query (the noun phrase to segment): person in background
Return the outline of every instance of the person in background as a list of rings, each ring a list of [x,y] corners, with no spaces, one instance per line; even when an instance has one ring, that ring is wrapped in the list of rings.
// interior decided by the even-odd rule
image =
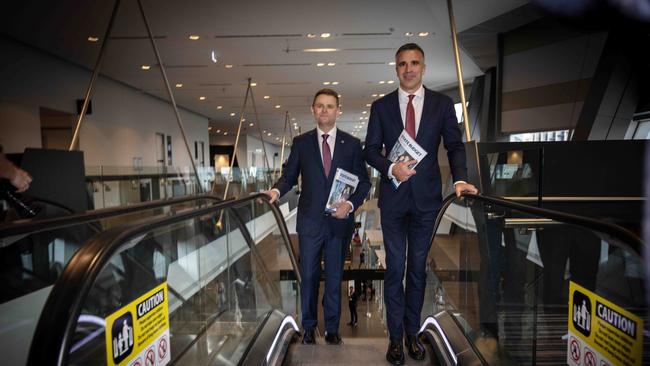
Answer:
[[[2,146],[0,144],[0,178],[6,179],[16,188],[16,192],[21,193],[28,189],[32,181],[32,177],[25,171],[21,169],[16,166],[9,160],[7,158],[3,152]]]
[[[350,322],[347,323],[347,325],[354,326],[356,326],[358,321],[357,306],[358,299],[358,295],[356,291],[355,290],[354,286],[350,286],[349,288],[348,297],[348,301],[350,313]]]

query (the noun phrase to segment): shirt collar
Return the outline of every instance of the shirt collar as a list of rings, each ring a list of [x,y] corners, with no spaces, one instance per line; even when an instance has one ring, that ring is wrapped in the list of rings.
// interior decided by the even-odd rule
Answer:
[[[408,97],[410,94],[405,91],[400,87],[398,89],[398,94],[400,103],[408,103]],[[424,88],[422,83],[419,88],[415,91],[414,95],[416,100],[421,100],[424,96]]]
[[[336,125],[328,132],[329,137],[328,138],[329,141],[330,139],[335,140],[336,138],[337,129]],[[317,133],[317,137],[319,142],[322,142],[322,135],[326,132],[324,132],[318,127],[316,127]]]

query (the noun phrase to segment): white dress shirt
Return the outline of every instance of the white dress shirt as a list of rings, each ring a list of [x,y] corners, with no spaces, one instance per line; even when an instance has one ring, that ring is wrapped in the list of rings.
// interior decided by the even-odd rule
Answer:
[[[327,133],[328,135],[327,142],[329,146],[332,160],[333,159],[334,153],[337,130],[336,125]],[[323,145],[322,147],[323,140],[323,136],[324,132],[317,127],[316,130],[317,134],[316,139],[317,137],[317,146],[318,144],[321,160],[321,162],[324,163],[322,160],[323,152]],[[350,213],[354,211],[354,204],[349,200],[345,201],[350,204],[351,208]],[[279,198],[280,192],[275,188],[271,189],[277,192]],[[335,174],[335,171],[330,171],[330,174]]]
[[[334,155],[334,153],[337,130],[336,126],[335,126],[327,133],[328,135],[327,142],[330,148],[331,156],[332,159]],[[317,127],[316,129],[317,133],[317,141],[321,158],[322,160],[323,153],[322,148],[323,150],[322,142],[323,144],[323,137],[322,137],[325,132],[324,132]]]
[[[419,88],[413,93],[408,93],[401,88],[402,87],[398,88],[398,96],[400,111],[401,116],[403,125],[406,127],[406,112],[410,94],[416,95],[415,96],[412,101],[414,109],[415,115],[415,128],[416,136],[419,129],[423,108],[424,96],[424,88],[421,83]]]
[[[398,98],[400,110],[400,113],[404,127],[406,123],[406,113],[409,100],[409,95],[413,94],[415,96],[412,101],[414,109],[415,119],[415,127],[416,137],[419,130],[422,115],[425,93],[422,83],[419,88],[413,93],[409,93],[405,91],[400,87],[398,89]],[[388,173],[388,178],[394,178],[392,170],[395,163],[393,163],[389,166]],[[454,181],[454,186],[459,183],[467,183],[464,181]]]

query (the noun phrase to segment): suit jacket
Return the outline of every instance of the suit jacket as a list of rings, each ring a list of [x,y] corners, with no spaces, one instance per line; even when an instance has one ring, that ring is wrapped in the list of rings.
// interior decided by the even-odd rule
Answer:
[[[418,209],[426,211],[437,210],[441,207],[442,195],[441,175],[437,158],[439,145],[442,137],[447,153],[454,182],[459,180],[467,181],[466,160],[464,145],[451,98],[425,88],[424,103],[416,140],[428,153],[415,169],[417,173],[396,189],[390,182],[387,175],[391,162],[387,157],[404,128],[400,110],[397,90],[377,100],[372,104],[365,144],[364,157],[367,162],[381,173],[378,207],[387,209],[394,208],[398,209],[413,202]],[[386,155],[381,153],[384,146]]]
[[[351,237],[354,227],[354,216],[352,211],[347,219],[337,219],[324,214],[325,207],[337,168],[341,168],[356,175],[360,180],[355,191],[348,199],[354,206],[355,210],[361,206],[370,188],[366,165],[364,164],[360,140],[339,129],[337,131],[333,157],[329,177],[325,176],[316,128],[294,138],[289,157],[282,175],[274,186],[283,195],[298,183],[298,176],[302,176],[302,188],[298,203],[297,230],[299,234],[314,235],[320,232],[323,226],[327,225],[334,234],[344,237]]]

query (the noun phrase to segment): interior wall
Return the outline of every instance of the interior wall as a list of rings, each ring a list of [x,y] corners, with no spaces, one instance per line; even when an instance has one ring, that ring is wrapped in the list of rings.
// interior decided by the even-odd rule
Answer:
[[[587,33],[565,28],[551,20],[543,19],[503,34],[503,46],[501,132],[505,134],[548,130],[571,129],[575,126],[583,105],[585,97],[602,51],[607,33]]]
[[[96,81],[92,96],[93,112],[85,117],[79,136],[80,148],[84,152],[85,166],[132,166],[134,157],[142,158],[142,166],[156,166],[156,131],[172,137],[172,166],[189,166],[194,152],[194,141],[203,141],[205,145],[205,160],[208,161],[208,118],[183,109],[180,111],[192,155],[188,155],[171,104],[108,78],[100,76]],[[83,98],[91,76],[90,71],[25,45],[0,37],[0,52],[5,56],[0,59],[0,80],[4,80],[0,92],[0,142],[7,152],[21,152],[27,147],[42,148],[39,108],[43,107],[77,115],[76,100]]]

